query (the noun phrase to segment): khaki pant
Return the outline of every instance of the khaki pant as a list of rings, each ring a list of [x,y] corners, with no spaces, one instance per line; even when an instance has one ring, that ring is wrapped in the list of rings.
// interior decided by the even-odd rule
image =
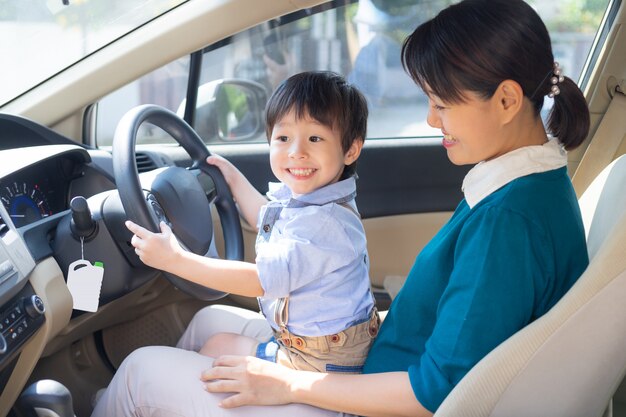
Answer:
[[[332,335],[313,337],[299,336],[288,333],[275,332],[275,337],[279,345],[276,362],[282,365],[299,370],[342,373],[360,373],[370,348],[379,330],[380,320],[377,312],[374,308],[370,320],[353,326],[345,330]]]
[[[91,417],[293,417],[347,417],[347,415],[302,404],[292,404],[277,406],[249,406],[232,409],[225,409],[219,406],[219,402],[230,395],[208,393],[199,379],[200,372],[212,366],[213,359],[197,353],[207,339],[214,334],[226,332],[236,333],[266,341],[272,337],[271,328],[263,316],[246,310],[223,306],[206,307],[197,313],[178,343],[178,348],[155,346],[140,348],[127,357],[119,368],[107,390],[98,403]]]
[[[225,409],[219,406],[219,402],[230,395],[208,393],[199,379],[199,374],[212,366],[213,359],[197,353],[209,337],[218,333],[230,332],[256,338],[260,341],[266,341],[272,337],[272,331],[267,321],[261,314],[238,308],[217,305],[205,308],[197,313],[178,343],[177,348],[161,346],[151,346],[138,349],[125,359],[93,412],[92,417],[290,417],[348,417],[349,415],[322,409],[303,404],[292,404],[277,406],[249,406],[232,409]],[[381,319],[387,312],[380,312]]]

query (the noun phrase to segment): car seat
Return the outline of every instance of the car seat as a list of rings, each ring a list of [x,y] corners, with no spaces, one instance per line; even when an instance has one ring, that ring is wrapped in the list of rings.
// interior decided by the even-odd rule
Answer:
[[[626,364],[626,155],[622,155],[603,170],[586,190],[579,200],[586,232],[590,264],[578,281],[550,311],[508,339],[486,356],[461,380],[435,413],[436,417],[452,416],[475,417],[494,416],[516,417],[598,417],[611,414],[610,407],[611,398],[624,377]]]

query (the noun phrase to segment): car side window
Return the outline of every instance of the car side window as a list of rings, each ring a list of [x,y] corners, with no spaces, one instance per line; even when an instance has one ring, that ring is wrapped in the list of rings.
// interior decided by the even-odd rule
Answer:
[[[97,103],[96,134],[97,146],[106,148],[112,145],[116,127],[119,121],[127,111],[136,106],[143,104],[156,104],[176,112],[186,95],[189,70],[189,56],[185,56],[158,69],[119,89],[103,98]],[[176,143],[169,135],[156,126],[147,123],[142,125],[137,133],[137,142],[142,144],[157,143]]]
[[[455,1],[449,0],[370,0],[330,2],[314,8],[300,11],[256,26],[207,47],[202,52],[200,74],[195,102],[189,104],[185,98],[190,64],[190,57],[183,57],[147,75],[106,97],[98,104],[97,131],[98,147],[111,145],[116,120],[135,105],[147,103],[159,104],[183,116],[186,106],[193,105],[193,126],[206,143],[211,145],[259,142],[265,141],[262,111],[268,96],[281,81],[295,73],[308,70],[329,70],[341,73],[364,93],[369,103],[368,139],[439,137],[441,133],[426,124],[428,100],[402,69],[400,57],[402,41],[418,24],[434,16],[437,12]],[[555,58],[560,64],[565,74],[575,80],[579,78],[593,45],[609,0],[529,0],[544,20],[551,33]],[[148,126],[138,136],[138,143],[168,142],[168,136],[158,128]],[[552,104],[546,100],[544,115]]]
[[[386,8],[381,9],[371,0],[362,0],[358,2],[337,1],[311,10],[298,12],[252,28],[232,37],[219,47],[205,51],[202,62],[201,88],[219,79],[247,80],[262,86],[267,96],[285,78],[300,71],[317,70],[329,70],[343,74],[348,81],[359,87],[366,97],[371,111],[368,128],[368,138],[382,138],[431,135],[437,133],[425,123],[427,99],[402,69],[400,55],[402,39],[420,22],[430,18],[435,10],[450,4],[450,0],[430,1],[427,6],[410,1],[378,2]],[[255,136],[251,130],[244,136],[230,134],[224,135],[199,129],[199,134],[209,143],[231,143],[239,141],[265,141],[264,130]],[[202,123],[203,117],[196,117],[196,123]],[[206,100],[198,103],[199,110]]]

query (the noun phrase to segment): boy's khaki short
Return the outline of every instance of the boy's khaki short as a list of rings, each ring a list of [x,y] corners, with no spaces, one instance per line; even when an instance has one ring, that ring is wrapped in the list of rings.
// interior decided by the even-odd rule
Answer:
[[[289,333],[283,334],[275,331],[275,337],[278,348],[275,362],[293,369],[311,371],[345,373],[361,373],[366,358],[371,345],[378,333],[380,322],[378,312],[374,308],[370,320],[353,326],[345,330],[332,335],[313,337],[299,336]]]

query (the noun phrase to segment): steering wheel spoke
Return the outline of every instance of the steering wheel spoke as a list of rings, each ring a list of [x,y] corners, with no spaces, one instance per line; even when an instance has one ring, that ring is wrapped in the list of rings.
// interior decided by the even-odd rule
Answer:
[[[205,194],[209,204],[214,204],[217,197],[218,193],[215,183],[210,175],[200,169],[192,169],[191,172],[195,175],[198,182],[202,188]]]

